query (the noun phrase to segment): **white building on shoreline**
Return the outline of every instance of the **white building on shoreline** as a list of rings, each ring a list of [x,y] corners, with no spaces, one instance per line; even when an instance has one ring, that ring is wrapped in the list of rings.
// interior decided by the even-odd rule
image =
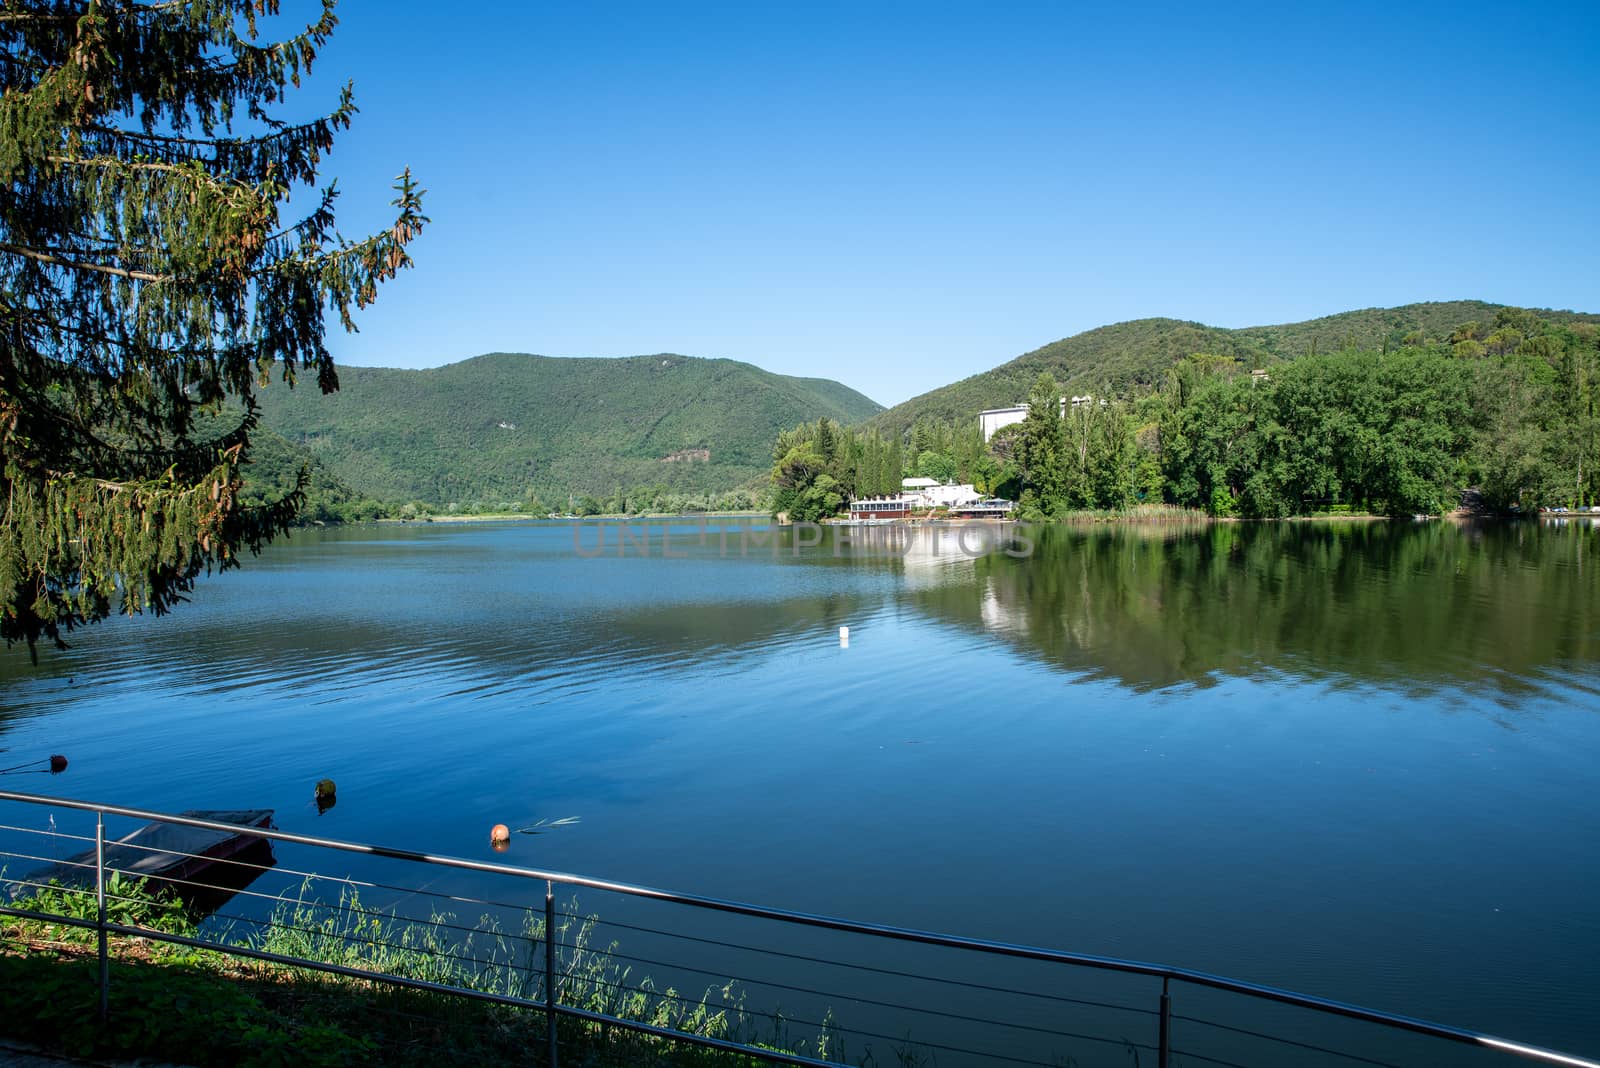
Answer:
[[[950,508],[972,503],[981,499],[983,495],[977,492],[972,484],[939,483],[936,479],[923,477],[903,478],[901,498],[915,502],[915,507],[932,508],[943,507]]]

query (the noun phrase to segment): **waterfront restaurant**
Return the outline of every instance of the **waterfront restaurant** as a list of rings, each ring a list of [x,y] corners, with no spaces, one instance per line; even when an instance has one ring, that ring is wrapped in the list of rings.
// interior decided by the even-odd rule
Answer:
[[[909,515],[914,502],[900,497],[866,498],[852,501],[850,507],[850,516],[851,520],[874,519],[902,519]]]

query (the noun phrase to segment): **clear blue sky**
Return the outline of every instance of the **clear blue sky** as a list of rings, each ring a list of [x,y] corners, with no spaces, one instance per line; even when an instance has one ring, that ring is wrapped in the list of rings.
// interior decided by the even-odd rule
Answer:
[[[610,357],[664,351],[742,359],[778,372],[835,377],[887,404],[980,371],[1039,345],[1105,323],[1160,314],[1230,327],[1297,320],[1358,307],[1466,297],[1600,312],[1600,4],[1264,5],[1214,12],[1203,6],[847,2],[449,5],[343,0],[340,29],[290,111],[303,115],[332,102],[336,82],[352,77],[362,112],[329,161],[344,193],[340,229],[355,235],[383,222],[388,180],[408,163],[424,183],[432,226],[414,248],[419,267],[385,289],[356,336],[329,336],[342,363],[429,367],[493,350]]]

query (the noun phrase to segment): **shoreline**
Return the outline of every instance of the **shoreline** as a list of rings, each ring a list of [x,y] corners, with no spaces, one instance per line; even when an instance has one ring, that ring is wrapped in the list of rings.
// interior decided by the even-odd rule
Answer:
[[[735,511],[672,513],[608,513],[585,516],[555,516],[526,513],[478,513],[451,515],[433,515],[408,519],[389,517],[379,518],[371,521],[380,524],[457,524],[503,522],[537,522],[564,523],[625,520],[663,520],[680,519],[684,520],[746,518],[753,517],[770,518],[770,513],[756,510]]]
[[[1543,520],[1600,520],[1600,514],[1578,512],[1564,513],[1532,512],[1520,514],[1501,514],[1457,508],[1445,513],[1420,517],[1407,515],[1393,516],[1371,513],[1317,513],[1276,517],[1211,516],[1201,513],[1156,511],[1124,513],[1078,512],[1059,517],[1028,520],[1020,519],[921,517],[893,520],[881,525],[929,525],[1016,524],[1064,526],[1102,524],[1191,524],[1357,522],[1460,522]],[[465,524],[507,522],[582,523],[632,521],[679,521],[758,519],[786,526],[765,510],[671,513],[605,513],[586,516],[553,516],[524,513],[476,513],[452,515],[434,515],[409,519],[384,517],[366,521],[388,525],[427,524]],[[847,517],[829,516],[817,522],[825,526],[849,526]]]

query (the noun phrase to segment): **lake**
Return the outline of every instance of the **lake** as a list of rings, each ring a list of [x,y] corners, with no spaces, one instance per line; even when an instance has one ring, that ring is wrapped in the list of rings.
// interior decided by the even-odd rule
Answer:
[[[550,523],[384,525],[302,531],[232,573],[202,581],[191,602],[164,619],[119,619],[74,635],[72,649],[0,657],[0,764],[61,752],[72,761],[63,777],[7,775],[5,786],[158,809],[274,807],[282,829],[488,859],[488,827],[576,817],[579,822],[515,839],[507,861],[815,912],[1177,965],[1272,984],[1588,1054],[1600,1054],[1600,636],[1600,527],[1583,524],[1311,523],[1031,528],[1014,537],[853,530],[849,543],[716,521],[662,526]],[[311,789],[324,776],[338,781],[338,806],[319,816]]]

